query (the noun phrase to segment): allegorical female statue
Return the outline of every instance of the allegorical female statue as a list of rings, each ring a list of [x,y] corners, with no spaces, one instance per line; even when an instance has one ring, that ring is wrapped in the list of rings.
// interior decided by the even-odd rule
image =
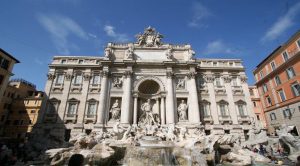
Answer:
[[[119,104],[118,99],[116,99],[114,104],[112,106],[110,110],[111,116],[111,120],[112,120],[116,121],[120,119],[120,114],[121,110]]]
[[[184,100],[182,100],[178,107],[178,109],[179,121],[183,121],[188,120],[187,115],[187,111],[188,107]]]

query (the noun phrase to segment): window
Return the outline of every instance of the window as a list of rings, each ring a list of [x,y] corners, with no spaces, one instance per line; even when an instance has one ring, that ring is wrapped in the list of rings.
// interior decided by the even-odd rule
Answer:
[[[213,66],[217,66],[217,62],[213,62]]]
[[[275,113],[271,113],[270,116],[271,121],[272,120],[276,120],[276,114]]]
[[[68,112],[67,111],[67,116],[72,116],[76,114],[76,111],[77,103],[69,103]]]
[[[244,105],[242,104],[238,104],[238,109],[240,117],[241,116],[245,116],[244,107]]]
[[[280,97],[282,102],[286,100],[286,98],[283,90],[279,90],[278,93]]]
[[[251,95],[252,95],[253,97],[254,93],[253,89],[251,89],[249,90],[250,94]]]
[[[231,81],[232,81],[232,86],[238,86],[237,79],[237,77],[233,77]]]
[[[66,62],[66,60],[61,60],[61,64],[65,64]]]
[[[282,54],[284,61],[286,62],[289,58],[287,51],[284,51]]]
[[[9,61],[7,59],[0,57],[0,64],[1,68],[5,69],[6,71],[8,69],[9,65]]]
[[[275,78],[274,78],[277,86],[281,84],[281,81],[279,76],[277,75],[276,74]]]
[[[203,103],[201,103],[200,108],[201,112],[202,112],[204,117],[210,116],[209,111],[209,103],[207,102]]]
[[[90,102],[88,106],[87,115],[89,116],[90,115],[94,115],[92,116],[96,115],[96,111],[97,107],[96,109],[97,105],[96,102]]]
[[[226,111],[226,105],[225,104],[221,104],[219,105],[221,116],[227,116]]]
[[[291,67],[286,70],[286,71],[288,78],[289,79],[294,78],[292,77],[296,76],[293,68]]]
[[[257,107],[255,100],[253,103],[254,107]]]
[[[259,119],[260,121],[260,116],[258,115],[256,115],[258,121]]]
[[[215,85],[217,86],[221,86],[221,81],[220,77],[216,77],[215,80]]]
[[[57,112],[59,105],[59,103],[60,101],[54,98],[50,100],[48,106],[47,110],[47,114],[55,114]]]
[[[0,75],[0,86],[3,82],[4,76],[2,75]],[[5,95],[4,93],[3,97]]]
[[[100,84],[100,75],[93,75],[92,85],[93,83],[93,85],[97,85]]]
[[[295,97],[300,96],[300,87],[299,83],[295,82],[297,83],[293,83],[291,86],[292,91]]]
[[[78,62],[79,64],[83,64],[83,60],[79,60]]]
[[[285,118],[290,118],[292,116],[291,111],[290,109],[287,109],[283,110],[284,119]]]
[[[263,84],[263,91],[265,94],[268,90],[267,84]]]
[[[73,84],[76,84],[77,85],[82,83],[82,78],[83,78],[81,73],[77,73],[74,78],[73,80]]]
[[[260,78],[262,79],[264,76],[263,71],[260,71]]]
[[[272,70],[273,72],[276,68],[276,65],[274,61],[270,63]]]
[[[57,74],[56,83],[57,84],[63,84],[64,80],[64,75],[62,74]]]
[[[266,98],[268,105],[269,106],[273,105],[272,104],[272,101],[270,97],[268,95]]]

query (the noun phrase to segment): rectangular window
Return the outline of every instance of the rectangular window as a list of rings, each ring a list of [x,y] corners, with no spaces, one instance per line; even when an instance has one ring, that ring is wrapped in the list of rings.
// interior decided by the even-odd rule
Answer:
[[[286,70],[286,71],[288,78],[289,79],[293,78],[295,75],[296,77],[293,67],[291,67]]]
[[[62,74],[57,74],[56,83],[57,84],[63,84],[64,80],[64,75]]]
[[[233,77],[232,80],[232,85],[234,86],[238,86],[237,79],[237,77]]]
[[[269,106],[273,105],[272,104],[271,98],[268,96],[266,98],[268,105]]]
[[[295,97],[300,96],[300,87],[299,83],[293,83],[291,86],[292,91]]]
[[[274,61],[270,63],[272,70],[273,72],[276,68],[276,65]]]
[[[276,114],[275,113],[271,113],[270,116],[271,121],[272,120],[276,120]]]
[[[238,108],[240,116],[245,116],[244,109],[244,108],[242,104],[238,104]]]
[[[280,97],[282,102],[286,100],[286,98],[283,90],[279,90],[278,93]]]
[[[65,64],[66,62],[66,60],[61,60],[61,64]]]
[[[208,109],[208,104],[201,104],[200,106],[201,108],[202,113],[203,112],[204,117],[205,117],[209,116]]]
[[[260,78],[262,79],[264,76],[263,71],[260,71]]]
[[[77,104],[75,103],[69,103],[68,111],[68,115],[70,115],[71,116],[76,114],[76,108]]]
[[[225,104],[221,104],[219,105],[220,109],[221,116],[226,116],[226,108]]]
[[[2,85],[4,78],[4,76],[2,75],[0,75],[0,85]],[[4,93],[3,97],[5,95]]]
[[[93,80],[92,84],[96,85],[100,84],[100,75],[95,75],[93,76]]]
[[[263,84],[263,91],[265,94],[268,90],[267,84]]]
[[[82,83],[82,78],[83,78],[81,74],[76,74],[73,80],[73,84],[77,84],[77,85]]]
[[[217,86],[221,86],[221,82],[220,77],[216,77],[215,80],[215,85]]]
[[[281,81],[279,76],[277,74],[275,77],[275,81],[277,86],[281,84]]]
[[[254,107],[257,107],[255,100],[253,103]]]
[[[283,110],[284,119],[285,118],[290,118],[292,116],[291,111],[290,109],[287,109]]]
[[[88,108],[87,115],[96,115],[96,103],[94,102],[90,103],[89,102]]]
[[[289,58],[287,51],[284,51],[282,54],[284,61],[286,62]]]
[[[83,60],[79,60],[78,62],[79,64],[83,64]]]
[[[260,120],[260,116],[259,115],[255,115],[257,116],[257,120]]]
[[[0,64],[1,68],[2,68],[6,70],[8,69],[9,65],[9,61],[4,58],[1,58],[0,60]]]

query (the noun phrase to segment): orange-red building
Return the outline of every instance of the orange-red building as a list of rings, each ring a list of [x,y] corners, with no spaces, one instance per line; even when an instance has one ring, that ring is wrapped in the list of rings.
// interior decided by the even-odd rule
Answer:
[[[266,119],[267,124],[267,128],[270,134],[275,134],[274,129],[278,128],[280,125],[285,124],[290,126],[294,126],[293,133],[297,135],[300,131],[300,31],[297,31],[288,41],[277,48],[260,63],[254,71],[254,73],[256,80],[256,85],[258,89],[260,96]]]
[[[249,89],[251,100],[253,104],[253,110],[255,114],[257,119],[260,123],[260,126],[264,129],[266,129],[266,123],[267,125],[265,115],[263,109],[263,108],[260,97],[258,90],[256,86],[249,86]]]

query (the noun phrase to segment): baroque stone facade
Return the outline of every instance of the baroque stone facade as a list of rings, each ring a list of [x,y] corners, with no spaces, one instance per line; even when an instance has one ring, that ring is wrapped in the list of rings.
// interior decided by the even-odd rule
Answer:
[[[49,66],[48,79],[46,83],[45,91],[48,96],[49,102],[43,121],[45,128],[56,125],[56,130],[63,130],[58,126],[64,126],[67,135],[71,133],[98,131],[112,128],[114,124],[129,125],[150,124],[167,125],[172,124],[192,128],[201,126],[207,134],[212,132],[220,134],[229,133],[246,133],[252,128],[256,121],[250,96],[244,68],[240,59],[194,59],[195,54],[190,45],[177,45],[162,43],[163,36],[149,26],[142,34],[137,34],[137,43],[109,43],[104,51],[104,57],[55,56]]]

